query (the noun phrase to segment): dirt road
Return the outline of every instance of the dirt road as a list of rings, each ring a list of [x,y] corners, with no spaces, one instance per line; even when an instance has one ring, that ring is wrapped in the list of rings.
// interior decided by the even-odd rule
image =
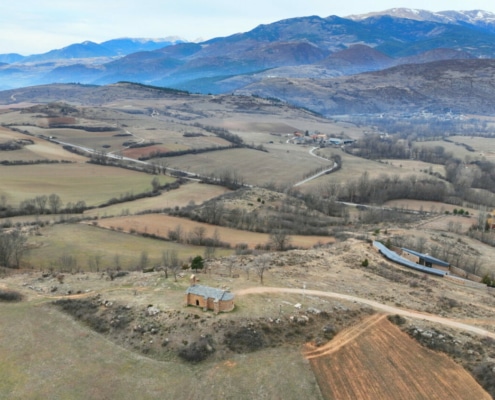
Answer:
[[[371,300],[353,296],[332,292],[328,292],[316,290],[299,289],[276,287],[254,287],[241,290],[235,292],[235,295],[240,296],[251,294],[274,293],[285,293],[300,294],[316,296],[327,297],[359,303],[367,305],[377,310],[390,314],[395,314],[410,318],[423,320],[440,324],[449,327],[461,330],[490,338],[495,339],[495,333],[488,331],[484,329],[446,318],[413,310],[409,310],[387,305]]]

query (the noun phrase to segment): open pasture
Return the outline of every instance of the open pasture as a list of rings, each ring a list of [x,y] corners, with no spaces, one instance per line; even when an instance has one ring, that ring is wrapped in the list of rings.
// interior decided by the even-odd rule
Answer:
[[[99,217],[108,216],[116,216],[126,214],[132,214],[148,210],[156,210],[166,208],[182,207],[186,206],[191,202],[199,204],[228,192],[230,191],[223,187],[215,185],[204,184],[194,181],[182,185],[178,188],[164,193],[158,196],[150,197],[127,202],[100,208],[88,210],[84,212],[85,216]]]
[[[419,176],[425,176],[422,174],[429,174],[430,170],[433,173],[437,173],[441,175],[445,175],[445,169],[443,165],[429,163],[417,160],[402,160],[392,159],[390,160],[380,160],[384,163],[390,165],[394,169],[398,168],[404,171],[400,172],[408,171],[412,174],[416,174]]]
[[[422,147],[428,148],[443,147],[446,153],[452,153],[454,157],[464,160],[468,157],[473,158],[471,159],[476,159],[478,154],[477,153],[468,151],[465,147],[449,142],[439,140],[437,141],[427,141],[415,142],[412,146],[421,148]]]
[[[487,399],[491,398],[467,371],[443,354],[431,351],[419,344],[386,319],[384,315],[375,315],[339,334],[326,345],[317,348],[307,344],[305,353],[315,374],[324,398],[341,400],[368,399],[394,400],[399,399]]]
[[[151,190],[151,182],[154,176],[143,173],[114,167],[102,166],[85,163],[75,163],[71,164],[50,164],[7,166],[0,166],[0,195],[5,195],[9,205],[17,205],[24,200],[42,195],[49,195],[53,193],[58,194],[64,204],[71,202],[85,201],[87,206],[97,206],[115,197],[117,198],[128,193],[136,194]],[[174,178],[160,175],[159,179],[162,184],[172,182]]]
[[[269,240],[269,234],[244,231],[218,226],[196,222],[191,220],[160,214],[147,214],[136,216],[127,216],[101,219],[97,222],[99,226],[110,229],[117,229],[127,232],[135,231],[141,233],[155,234],[155,235],[166,238],[168,235],[169,230],[175,230],[179,225],[186,238],[188,234],[193,232],[195,228],[203,227],[205,231],[204,237],[213,237],[216,231],[220,240],[228,243],[233,247],[238,244],[245,243],[252,249],[259,244],[266,244]],[[313,236],[291,235],[291,239],[290,244],[297,247],[306,248],[310,248],[319,243],[334,243],[334,238],[326,236]]]
[[[452,136],[448,138],[456,143],[461,143],[471,147],[476,151],[470,153],[473,159],[485,159],[493,162],[495,159],[495,142],[493,138],[476,137],[468,136]]]
[[[342,168],[339,170],[330,174],[324,175],[301,186],[302,191],[313,190],[330,183],[344,184],[350,181],[359,179],[366,171],[370,179],[377,178],[382,175],[387,175],[390,177],[396,176],[403,178],[414,175],[431,179],[439,179],[433,176],[430,176],[426,173],[421,171],[428,170],[431,164],[406,160],[389,160],[386,162],[381,162],[367,159],[351,155],[344,152],[337,148],[323,148],[314,152],[328,158],[332,155],[340,155],[342,162]],[[435,170],[441,171],[442,166],[436,166]]]
[[[269,153],[250,149],[236,149],[176,157],[168,158],[171,167],[198,173],[202,175],[221,173],[225,171],[236,171],[238,175],[244,178],[245,183],[256,185],[261,185],[273,184],[279,187],[284,187],[294,184],[303,179],[304,174],[322,166],[330,164],[309,154],[310,147],[300,148],[295,146],[284,149],[270,149]]]
[[[40,399],[104,400],[115,398],[126,400],[153,400],[161,398],[182,400],[191,399],[234,399],[245,400],[259,398],[309,399],[321,400],[313,374],[299,353],[290,348],[278,348],[249,354],[235,355],[225,361],[195,365],[174,361],[157,361],[125,349],[111,342],[50,305],[35,305],[31,303],[3,305],[0,315],[0,337],[10,339],[0,341],[0,352],[2,359],[0,370],[0,398],[13,400]]]
[[[456,206],[451,204],[428,201],[408,199],[399,199],[397,200],[391,200],[384,203],[384,207],[388,207],[409,210],[428,212],[433,214],[438,213],[443,214],[446,212],[453,213],[454,209],[460,210],[461,208],[465,211],[468,211],[471,216],[477,217],[479,210],[473,208]]]
[[[117,267],[115,258],[117,254],[121,269],[132,269],[139,265],[140,257],[143,251],[147,253],[149,260],[149,267],[156,264],[161,265],[161,258],[164,250],[176,250],[180,260],[187,262],[190,257],[203,254],[204,250],[202,247],[186,245],[131,235],[117,231],[108,230],[85,224],[58,224],[40,229],[41,236],[33,236],[29,238],[28,244],[31,249],[23,260],[25,264],[34,268],[45,270],[52,267],[56,270],[63,267],[62,257],[70,255],[77,261],[77,269],[89,270],[88,260],[97,256],[101,257],[100,271]],[[230,251],[217,250],[218,256],[232,253]]]
[[[82,162],[86,161],[86,158],[67,151],[60,146],[45,140],[36,137],[30,136],[4,128],[0,128],[0,143],[10,142],[8,141],[28,140],[34,142],[33,144],[26,144],[22,149],[11,151],[0,151],[0,161],[8,160],[9,161],[26,161],[49,160],[63,160],[77,162]]]
[[[118,150],[124,147],[124,142],[134,138],[131,136],[115,136],[120,132],[116,131],[90,132],[83,129],[61,128],[51,128],[32,126],[17,125],[16,128],[29,132],[32,135],[37,136],[42,135],[48,137],[52,137],[58,141],[97,150],[103,150],[107,151]]]

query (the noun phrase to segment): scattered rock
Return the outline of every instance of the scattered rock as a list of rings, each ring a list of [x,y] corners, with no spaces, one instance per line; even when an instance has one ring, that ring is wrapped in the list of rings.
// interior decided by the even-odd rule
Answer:
[[[150,305],[146,310],[146,315],[150,316],[154,316],[160,313],[160,311],[157,307]]]

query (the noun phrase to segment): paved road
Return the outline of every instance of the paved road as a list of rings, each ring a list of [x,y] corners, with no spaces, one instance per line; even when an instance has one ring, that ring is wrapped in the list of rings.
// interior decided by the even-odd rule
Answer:
[[[275,287],[254,287],[234,292],[238,296],[251,294],[272,293],[288,293],[327,297],[359,303],[367,305],[379,311],[389,314],[395,314],[411,318],[437,323],[448,327],[457,329],[476,334],[481,336],[488,337],[495,339],[495,333],[486,330],[478,327],[459,322],[455,320],[417,311],[404,309],[387,305],[371,300],[358,297],[338,293],[315,290]]]
[[[338,168],[338,163],[334,162],[333,166],[320,172],[301,181],[293,185],[293,187],[296,187],[304,184],[319,177],[323,175],[331,172],[335,169]],[[328,162],[329,160],[318,155],[314,154],[314,151],[320,147],[313,147],[309,152],[309,154],[313,156]]]

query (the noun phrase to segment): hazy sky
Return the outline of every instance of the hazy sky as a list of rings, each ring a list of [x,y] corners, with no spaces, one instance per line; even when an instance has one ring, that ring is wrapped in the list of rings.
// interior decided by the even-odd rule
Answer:
[[[179,36],[187,40],[206,39],[248,31],[261,24],[265,24],[288,18],[313,15],[324,17],[332,15],[344,16],[384,10],[395,7],[406,7],[433,11],[452,10],[469,10],[478,9],[495,12],[495,2],[491,0],[407,0],[400,1],[386,0],[377,0],[370,2],[362,0],[201,0],[57,0],[3,0],[0,14],[0,54],[14,52],[26,55],[44,52],[87,40],[99,43],[106,40],[123,37],[156,37]]]

